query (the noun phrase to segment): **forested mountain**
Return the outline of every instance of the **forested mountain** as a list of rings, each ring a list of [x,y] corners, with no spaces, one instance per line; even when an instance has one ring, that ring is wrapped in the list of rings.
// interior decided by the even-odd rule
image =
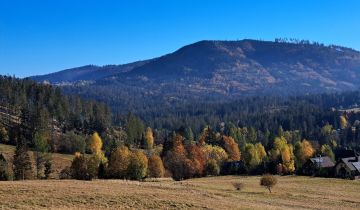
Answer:
[[[170,54],[147,61],[119,66],[111,66],[99,67],[91,66],[72,69],[48,75],[33,77],[33,79],[41,82],[45,80],[62,85],[62,89],[67,93],[79,95],[88,98],[99,100],[108,104],[114,112],[128,113],[129,111],[136,112],[142,112],[154,107],[171,108],[189,103],[233,101],[248,96],[263,96],[267,95],[282,96],[291,96],[352,90],[358,90],[360,82],[360,53],[349,48],[334,46],[327,46],[317,43],[311,43],[307,41],[290,41],[278,40],[274,42],[253,40],[243,40],[239,41],[201,41],[184,47]]]

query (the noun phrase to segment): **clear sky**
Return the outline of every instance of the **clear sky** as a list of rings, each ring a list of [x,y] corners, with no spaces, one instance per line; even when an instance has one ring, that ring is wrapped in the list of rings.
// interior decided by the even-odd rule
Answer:
[[[120,64],[138,60],[156,57],[176,50],[184,45],[201,40],[232,40],[248,38],[270,40],[282,37],[304,39],[321,42],[327,44],[335,44],[360,49],[360,0],[354,0],[255,0],[146,0],[33,0],[0,0],[0,74],[7,74],[22,77],[48,73],[88,64],[104,65],[109,64]]]

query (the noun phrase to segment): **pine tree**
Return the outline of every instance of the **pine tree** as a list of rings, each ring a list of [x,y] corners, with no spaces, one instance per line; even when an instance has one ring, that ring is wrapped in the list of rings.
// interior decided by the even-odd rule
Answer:
[[[14,176],[15,180],[21,180],[30,179],[32,175],[32,168],[29,153],[28,155],[28,150],[27,145],[23,142],[25,141],[21,141],[17,144],[14,156],[13,164],[14,166]]]

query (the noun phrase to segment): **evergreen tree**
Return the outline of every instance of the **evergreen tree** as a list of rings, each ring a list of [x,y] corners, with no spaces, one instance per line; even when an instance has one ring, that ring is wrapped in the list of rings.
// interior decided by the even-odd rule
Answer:
[[[28,153],[28,149],[26,143],[23,141],[21,141],[17,144],[14,156],[13,165],[14,165],[13,170],[14,168],[14,179],[17,180],[21,180],[30,179],[32,176],[32,167],[29,154]]]

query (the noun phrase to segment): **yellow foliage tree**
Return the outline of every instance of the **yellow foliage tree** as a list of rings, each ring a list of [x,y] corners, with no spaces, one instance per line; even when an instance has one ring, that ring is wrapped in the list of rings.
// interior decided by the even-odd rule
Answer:
[[[103,144],[103,143],[100,137],[97,132],[94,132],[92,136],[91,135],[90,144],[90,148],[93,154],[95,154],[101,152],[101,151]]]
[[[107,162],[107,159],[102,151],[103,142],[102,141],[100,137],[97,132],[94,132],[92,136],[91,135],[90,144],[90,148],[93,154],[93,156],[92,158],[95,165],[100,165],[98,164],[103,163]]]
[[[245,152],[243,156],[245,161],[245,162],[250,169],[255,169],[263,160],[266,156],[266,152],[265,149],[261,143],[256,143],[258,144],[246,144],[245,148]]]
[[[214,146],[206,144],[207,145],[202,146],[201,148],[205,155],[205,158],[208,163],[211,160],[215,160],[217,164],[220,164],[228,159],[228,155],[224,149],[218,146]]]
[[[348,126],[348,122],[345,116],[342,115],[338,118],[340,118],[340,125],[342,129],[346,128]]]
[[[146,175],[148,170],[148,160],[144,153],[142,151],[139,150],[133,151],[130,156],[130,162],[127,169],[127,174],[128,178],[135,180],[139,180],[143,179]]]
[[[335,160],[335,156],[330,146],[326,144],[325,144],[323,145],[322,145],[320,150],[323,156],[324,155],[330,157],[334,162]]]
[[[264,147],[261,143],[256,143],[255,146],[257,152],[257,156],[258,155],[260,160],[262,160],[267,156],[266,151]]]
[[[127,174],[127,170],[130,162],[130,157],[131,153],[128,148],[124,146],[121,146],[111,153],[109,162],[108,167],[110,176],[113,178],[126,178]]]
[[[283,137],[276,137],[274,143],[274,148],[270,151],[271,157],[273,161],[277,161],[280,157],[283,170],[284,173],[293,173],[295,170],[295,164],[293,151],[293,147],[291,144],[287,144],[287,142],[285,138]]]
[[[313,147],[309,141],[305,139],[301,142],[297,142],[295,145],[295,155],[297,166],[300,167],[310,158],[314,155],[315,151]]]
[[[152,129],[149,127],[147,127],[145,135],[146,143],[146,148],[148,149],[152,149],[154,144],[154,139]]]

